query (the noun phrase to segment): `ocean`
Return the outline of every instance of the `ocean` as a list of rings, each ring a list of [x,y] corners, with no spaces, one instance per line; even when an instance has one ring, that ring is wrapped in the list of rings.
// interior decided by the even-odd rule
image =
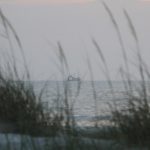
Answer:
[[[120,106],[126,102],[127,98],[125,94],[126,92],[124,85],[124,83],[120,81],[114,81],[112,82],[113,88],[109,85],[107,81],[93,81],[95,82],[87,81],[83,81],[80,83],[76,81],[64,81],[66,82],[58,81],[34,81],[36,82],[32,82],[34,86],[35,94],[39,95],[42,89],[44,89],[43,91],[42,99],[43,107],[48,110],[51,108],[52,109],[65,107],[64,102],[65,96],[65,92],[68,98],[69,106],[73,108],[73,113],[76,121],[78,125],[83,126],[89,126],[94,125],[95,121],[95,119],[101,122],[105,122],[106,123],[111,117],[111,111],[110,106],[116,106],[114,105]],[[67,89],[66,91],[64,90]]]

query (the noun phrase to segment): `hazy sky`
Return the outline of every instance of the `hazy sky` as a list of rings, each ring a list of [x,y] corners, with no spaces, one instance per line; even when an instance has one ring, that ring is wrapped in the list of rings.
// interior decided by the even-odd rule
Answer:
[[[86,3],[96,1],[94,0],[3,0],[4,3],[7,3],[5,2],[10,3],[25,4],[37,4],[35,5],[40,4],[51,4],[58,3],[56,4],[65,3]]]
[[[95,38],[100,46],[107,61],[113,79],[118,79],[119,77],[118,68],[123,64],[121,49],[114,29],[106,11],[100,1],[92,0],[13,0],[1,1],[1,7],[5,14],[9,19],[16,30],[21,39],[32,77],[32,79],[38,80],[47,79],[53,75],[58,76],[58,67],[56,67],[58,63],[58,59],[56,55],[58,40],[61,43],[68,60],[71,74],[80,74],[80,76],[87,74],[85,78],[89,80],[88,69],[86,59],[87,55],[88,55],[92,64],[93,71],[95,80],[101,80],[105,79],[100,67],[101,62],[91,41],[91,37]],[[120,27],[129,59],[132,64],[136,62],[135,51],[135,44],[129,30],[127,22],[123,14],[123,7],[127,10],[136,28],[139,38],[143,56],[147,64],[150,64],[150,41],[149,43],[150,35],[150,2],[147,0],[105,0],[112,11]],[[18,58],[18,62],[20,57],[17,50],[16,55]],[[135,71],[132,66],[130,69]]]

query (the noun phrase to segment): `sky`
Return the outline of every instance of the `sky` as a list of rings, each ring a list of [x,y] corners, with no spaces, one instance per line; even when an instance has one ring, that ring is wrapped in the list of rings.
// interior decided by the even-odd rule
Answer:
[[[6,0],[1,2],[7,3],[11,3],[24,4],[37,4],[35,5],[40,4],[52,4],[57,3],[55,4],[66,3],[87,3],[95,1],[96,0]]]
[[[16,30],[21,40],[31,75],[32,80],[46,80],[51,79],[55,81],[56,77],[59,81],[60,77],[59,60],[57,56],[58,49],[57,46],[57,42],[60,42],[63,48],[69,64],[69,74],[72,74],[76,76],[80,76],[86,80],[90,80],[90,75],[87,63],[87,56],[91,63],[94,80],[105,80],[105,77],[103,73],[103,65],[93,44],[91,39],[94,38],[100,46],[105,57],[112,79],[116,80],[120,79],[119,68],[123,65],[123,61],[121,49],[115,30],[109,17],[100,0],[14,0],[0,1],[1,7],[4,13],[10,21],[13,26]],[[123,13],[123,9],[126,9],[132,19],[133,23],[135,26],[139,38],[142,55],[146,63],[150,65],[150,46],[149,42],[150,36],[150,1],[146,0],[116,0],[112,2],[112,0],[105,0],[105,1],[113,13],[117,21],[121,31],[129,61],[131,64],[131,72],[136,76],[136,70],[133,64],[136,63],[136,48],[134,40],[129,29],[128,24]],[[20,66],[21,58],[19,50],[15,49],[16,60]],[[4,52],[5,43],[2,39],[1,44],[1,51]]]

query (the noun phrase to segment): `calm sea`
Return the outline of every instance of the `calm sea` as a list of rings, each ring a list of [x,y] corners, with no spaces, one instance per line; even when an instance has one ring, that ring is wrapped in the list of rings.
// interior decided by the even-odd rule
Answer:
[[[106,81],[94,81],[93,83],[89,81],[84,81],[79,84],[78,82],[74,81],[68,81],[64,82],[58,81],[50,81],[46,82],[40,81],[37,82],[33,82],[34,88],[37,95],[39,95],[40,91],[44,88],[43,96],[42,97],[43,103],[43,107],[45,107],[45,109],[52,108],[56,109],[55,108],[59,102],[59,104],[63,104],[59,107],[64,107],[63,103],[65,98],[65,90],[67,86],[67,95],[69,103],[69,105],[73,107],[74,115],[76,120],[79,125],[83,125],[85,126],[92,125],[95,119],[99,119],[100,121],[104,121],[109,120],[111,116],[110,113],[110,108],[109,104],[115,104],[120,105],[124,103],[126,101],[125,90],[123,82],[117,81],[112,81],[113,89],[111,87]]]

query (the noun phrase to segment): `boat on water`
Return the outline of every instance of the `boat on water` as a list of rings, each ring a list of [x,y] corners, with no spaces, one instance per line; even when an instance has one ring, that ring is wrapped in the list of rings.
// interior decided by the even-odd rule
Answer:
[[[67,79],[67,81],[80,81],[82,80],[78,77],[74,77],[71,75],[69,75]]]

